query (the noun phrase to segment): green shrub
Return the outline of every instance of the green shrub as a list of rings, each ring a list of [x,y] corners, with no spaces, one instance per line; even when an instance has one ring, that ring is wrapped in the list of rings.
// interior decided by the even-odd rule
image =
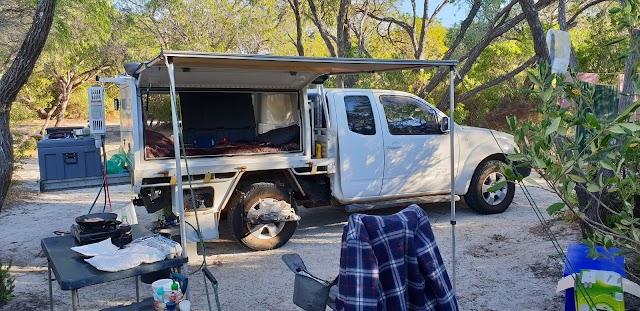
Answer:
[[[578,218],[586,244],[620,248],[627,253],[640,254],[640,172],[639,167],[640,125],[626,120],[640,105],[637,101],[610,122],[600,120],[593,112],[593,88],[573,77],[573,82],[566,81],[564,76],[550,73],[548,66],[540,65],[537,71],[527,73],[535,87],[532,93],[540,102],[538,109],[541,118],[539,122],[519,121],[512,117],[507,120],[520,152],[507,157],[512,161],[516,161],[537,171],[560,201],[548,207],[547,211],[552,215],[563,215],[567,209]],[[557,98],[564,98],[573,105],[565,108],[557,105]],[[523,176],[514,176],[514,168],[505,168],[505,174],[518,179]],[[627,272],[637,280],[640,278],[631,271]],[[572,131],[577,126],[583,127],[582,131]]]
[[[11,260],[7,266],[3,266],[0,261],[0,306],[5,304],[14,298],[13,291],[14,293],[15,284],[14,286],[15,278],[10,276]]]
[[[14,134],[14,168],[21,168],[21,164],[23,164],[26,159],[30,158],[37,148],[37,141],[33,138],[26,135],[18,135]]]

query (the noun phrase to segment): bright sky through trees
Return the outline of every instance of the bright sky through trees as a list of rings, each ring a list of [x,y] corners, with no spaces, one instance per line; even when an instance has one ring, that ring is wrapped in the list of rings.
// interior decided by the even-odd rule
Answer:
[[[456,1],[456,3],[449,3],[438,15],[438,19],[441,20],[443,26],[448,28],[461,21],[465,18],[468,11],[468,3],[460,1]],[[409,0],[404,0],[401,8],[403,12],[411,13],[411,4]],[[430,10],[429,14],[432,14],[435,9],[441,2],[441,0],[430,0]],[[422,12],[423,8],[423,1],[416,1],[416,8],[417,12]]]

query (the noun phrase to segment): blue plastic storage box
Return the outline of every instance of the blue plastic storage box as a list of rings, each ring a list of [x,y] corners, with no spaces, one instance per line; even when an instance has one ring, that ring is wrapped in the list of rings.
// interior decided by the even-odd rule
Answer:
[[[102,167],[100,155],[100,151],[95,145],[95,140],[92,136],[82,138],[48,139],[37,142],[40,174],[40,181],[55,180],[102,176]]]

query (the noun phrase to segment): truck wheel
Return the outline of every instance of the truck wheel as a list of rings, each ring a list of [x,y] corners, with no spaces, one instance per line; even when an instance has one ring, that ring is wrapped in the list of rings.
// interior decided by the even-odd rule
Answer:
[[[231,209],[229,210],[227,220],[235,238],[245,247],[252,250],[269,250],[278,248],[286,243],[292,236],[297,228],[298,222],[292,221],[252,225],[246,222],[246,216],[249,211],[254,210],[259,206],[260,199],[270,198],[278,200],[282,200],[292,205],[292,206],[297,213],[297,208],[295,202],[286,189],[271,183],[254,183],[245,192],[244,198],[238,195],[234,202],[231,202]]]
[[[482,163],[477,167],[474,173],[467,193],[464,197],[467,204],[474,211],[481,214],[494,214],[504,212],[509,206],[513,200],[515,189],[514,183],[509,182],[499,190],[490,193],[486,190],[498,182],[503,180],[507,180],[506,176],[501,172],[500,167],[501,161],[495,160],[491,160]]]

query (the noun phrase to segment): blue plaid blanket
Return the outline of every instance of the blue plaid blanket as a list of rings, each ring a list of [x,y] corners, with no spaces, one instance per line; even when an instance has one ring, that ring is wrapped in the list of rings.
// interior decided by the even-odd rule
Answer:
[[[339,293],[336,299],[336,310],[458,310],[457,302],[447,273],[435,240],[428,218],[422,209],[416,205],[411,205],[400,212],[387,216],[371,216],[359,214],[352,214],[343,232],[339,277]]]

